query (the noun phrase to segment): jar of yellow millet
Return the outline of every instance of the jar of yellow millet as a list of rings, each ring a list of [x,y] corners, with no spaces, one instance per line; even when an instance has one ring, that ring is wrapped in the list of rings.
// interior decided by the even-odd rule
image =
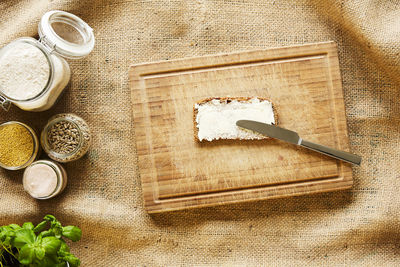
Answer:
[[[32,128],[25,124],[20,122],[15,121],[12,121],[0,124],[0,167],[10,170],[17,170],[22,169],[26,167],[32,163],[36,158],[38,154],[39,150],[39,143],[38,138],[36,134]]]

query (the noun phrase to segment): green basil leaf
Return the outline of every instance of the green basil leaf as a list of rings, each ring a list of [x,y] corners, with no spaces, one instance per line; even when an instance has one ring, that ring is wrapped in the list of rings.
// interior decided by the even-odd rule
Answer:
[[[13,242],[15,247],[20,248],[21,248],[26,244],[33,244],[35,239],[35,235],[32,230],[22,228],[20,229],[15,231],[15,237]]]
[[[57,257],[53,255],[48,255],[46,254],[44,258],[41,260],[39,262],[38,260],[36,265],[33,266],[37,267],[35,266],[42,267],[54,267],[59,266],[60,262],[58,258],[59,257]]]
[[[44,221],[40,223],[32,230],[36,233],[42,231],[43,231],[46,226],[47,222],[48,221]]]
[[[70,248],[69,247],[64,240],[61,239],[61,244],[60,248],[58,252],[59,254],[62,253],[66,252],[70,252]]]
[[[47,230],[42,232],[39,234],[39,235],[43,237],[50,236],[54,236],[54,235],[53,231],[49,230]]]
[[[62,234],[62,228],[61,223],[58,227],[58,225],[52,229],[55,237],[57,238],[61,238]]]
[[[11,242],[12,244],[12,237],[6,237],[4,241],[2,241],[2,244],[8,247],[12,245]]]
[[[50,222],[50,227],[49,231],[53,232],[54,236],[58,238],[61,238],[62,234],[62,226],[60,222],[52,215],[46,215],[43,219]]]
[[[45,249],[42,247],[35,247],[35,255],[38,260],[42,260],[44,258],[45,254]]]
[[[69,254],[65,256],[62,258],[70,264],[70,267],[76,267],[80,265],[80,261],[77,257],[70,253],[67,253]]]
[[[10,224],[9,227],[14,230],[21,229],[21,227],[19,225],[15,224]]]
[[[15,230],[14,230],[9,227],[3,227],[0,233],[0,242],[2,242],[6,244],[6,245],[10,245],[10,241],[12,240],[15,235]]]
[[[9,239],[7,239],[5,240],[1,242],[0,242],[2,246],[8,247],[11,246],[11,240]],[[1,250],[1,245],[0,248]],[[0,257],[1,259],[1,255]]]
[[[81,229],[75,226],[66,226],[62,228],[62,235],[67,238],[75,242],[80,240],[81,238],[82,233]]]
[[[56,218],[52,215],[46,215],[44,218],[44,220],[51,222],[56,221]]]
[[[7,236],[7,232],[9,231],[3,230],[1,231],[0,232],[0,241],[4,240]]]
[[[36,238],[35,241],[36,244],[41,244],[42,240],[43,237],[39,234]]]
[[[18,261],[23,265],[28,265],[32,263],[34,256],[34,252],[33,245],[29,244],[25,244],[27,245],[22,246],[19,252]]]
[[[26,229],[33,230],[34,226],[31,222],[25,222],[22,226],[22,228]]]
[[[61,245],[61,241],[55,237],[51,236],[47,236],[49,237],[44,237],[41,244],[44,249],[45,249],[46,254],[56,254],[58,250],[59,250]]]

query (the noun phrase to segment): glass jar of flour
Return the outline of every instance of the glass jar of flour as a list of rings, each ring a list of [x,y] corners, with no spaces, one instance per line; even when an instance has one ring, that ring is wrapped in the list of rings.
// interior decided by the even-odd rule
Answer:
[[[64,58],[69,58],[73,59],[85,57],[91,52],[94,46],[94,39],[93,30],[81,19],[73,14],[62,11],[51,11],[44,14],[39,24],[38,30],[39,36],[39,40],[29,37],[18,38],[0,49],[0,104],[5,110],[9,109],[11,102],[23,110],[34,111],[42,111],[50,109],[59,97],[68,83],[70,78],[70,69],[68,64]]]

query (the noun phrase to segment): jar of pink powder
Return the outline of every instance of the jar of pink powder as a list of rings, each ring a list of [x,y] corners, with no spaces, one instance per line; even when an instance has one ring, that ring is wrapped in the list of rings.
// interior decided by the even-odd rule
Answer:
[[[39,160],[34,162],[29,166],[25,169],[23,177],[23,186],[25,191],[30,194],[33,198],[40,199],[48,199],[54,197],[59,194],[63,191],[67,183],[67,174],[64,168],[59,164],[55,162],[48,160]]]

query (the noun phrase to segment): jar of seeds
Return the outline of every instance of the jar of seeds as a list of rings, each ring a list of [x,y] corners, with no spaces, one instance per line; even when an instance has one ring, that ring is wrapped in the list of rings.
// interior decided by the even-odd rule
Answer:
[[[41,142],[43,150],[47,153],[50,158],[59,162],[68,162],[76,160],[80,158],[87,153],[91,143],[91,134],[87,123],[80,117],[74,114],[68,113],[59,114],[52,117],[44,128],[41,134]]]

